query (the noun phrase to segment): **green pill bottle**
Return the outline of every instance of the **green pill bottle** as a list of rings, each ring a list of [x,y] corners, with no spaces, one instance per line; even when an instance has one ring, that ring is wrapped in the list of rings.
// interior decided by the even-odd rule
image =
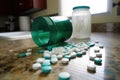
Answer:
[[[68,18],[60,16],[57,16],[53,17],[38,17],[33,20],[31,27],[31,32],[33,41],[40,47],[43,46],[47,46],[52,45],[63,42],[71,37],[72,33],[72,24]]]

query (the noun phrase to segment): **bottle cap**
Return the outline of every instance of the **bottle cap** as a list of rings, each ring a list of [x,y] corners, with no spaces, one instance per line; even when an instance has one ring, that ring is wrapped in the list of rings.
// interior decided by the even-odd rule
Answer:
[[[76,6],[72,8],[74,9],[72,10],[84,8],[85,9],[90,9],[90,7],[88,6]]]

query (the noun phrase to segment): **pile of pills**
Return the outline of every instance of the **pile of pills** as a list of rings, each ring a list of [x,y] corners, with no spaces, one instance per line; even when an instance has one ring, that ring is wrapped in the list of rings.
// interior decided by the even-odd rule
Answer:
[[[88,43],[81,42],[76,44],[74,43],[69,43],[69,44],[62,47],[55,47],[49,46],[48,45],[47,50],[39,50],[40,53],[42,53],[43,57],[41,57],[37,59],[36,58],[36,63],[33,64],[32,67],[33,70],[38,70],[42,69],[40,70],[44,73],[50,73],[50,72],[52,69],[52,64],[57,64],[58,60],[59,62],[60,60],[61,64],[66,65],[64,64],[69,64],[70,60],[75,58],[78,57],[82,57],[82,55],[86,55],[86,54],[88,55],[87,51],[91,49],[92,47],[93,51],[92,53],[89,53],[89,58],[92,63],[89,63],[87,66],[87,70],[95,72],[96,70],[96,65],[98,65],[102,63],[102,52],[101,54],[100,49],[105,48],[103,47],[105,46],[101,45],[98,46],[94,45],[99,43],[98,41],[94,43],[92,42],[86,42]],[[70,80],[70,74],[67,72],[61,72],[59,75],[59,80]],[[20,56],[21,58],[26,56],[30,56],[32,53],[32,49],[27,49],[27,51],[28,52],[19,54],[19,58]]]

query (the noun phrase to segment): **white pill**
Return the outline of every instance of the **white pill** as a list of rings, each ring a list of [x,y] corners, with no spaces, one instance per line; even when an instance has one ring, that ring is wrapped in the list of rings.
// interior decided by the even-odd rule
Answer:
[[[39,58],[35,61],[38,63],[43,63],[45,59],[43,58]]]
[[[96,54],[90,54],[89,58],[91,59],[89,60],[94,60],[94,59],[96,56]]]
[[[32,51],[32,49],[28,49],[25,51],[30,52]]]
[[[100,53],[96,53],[96,57],[102,57],[102,53],[98,52]]]
[[[51,55],[48,53],[44,53],[44,58],[46,59],[50,59]]]
[[[81,51],[84,56],[86,54],[86,50],[83,50]]]
[[[77,52],[73,52],[70,54],[71,58],[75,58],[77,54],[75,53]]]
[[[94,50],[94,52],[100,52],[100,51],[99,47],[95,47]]]
[[[58,60],[59,59],[62,59],[63,55],[57,55]]]
[[[29,52],[25,53],[27,55],[25,56],[30,56],[32,53],[33,52]]]
[[[55,55],[51,55],[51,58],[56,58],[58,57],[54,54]]]
[[[32,66],[33,69],[36,70],[40,69],[41,68],[41,64],[39,63],[34,63]]]
[[[62,58],[61,62],[64,64],[68,64],[69,60],[68,58]]]
[[[58,59],[56,58],[51,58],[51,63],[53,64],[57,63]]]
[[[103,45],[99,45],[99,48],[104,48],[104,46]]]
[[[45,50],[44,53],[48,53],[49,55],[50,51],[46,50]]]
[[[92,63],[91,63],[87,65],[87,69],[90,70],[95,71],[96,70],[96,66]]]
[[[97,41],[96,39],[95,43],[99,43],[98,39]]]
[[[70,74],[67,72],[61,72],[59,75],[59,80],[70,80]]]

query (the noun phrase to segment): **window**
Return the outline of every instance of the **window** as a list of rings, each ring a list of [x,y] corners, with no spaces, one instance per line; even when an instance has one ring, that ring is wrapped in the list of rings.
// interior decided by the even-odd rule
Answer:
[[[71,16],[72,14],[72,8],[75,6],[84,6],[82,5],[86,6],[90,6],[90,10],[91,14],[95,14],[106,13],[112,12],[112,0],[59,0],[59,15],[67,16]]]

